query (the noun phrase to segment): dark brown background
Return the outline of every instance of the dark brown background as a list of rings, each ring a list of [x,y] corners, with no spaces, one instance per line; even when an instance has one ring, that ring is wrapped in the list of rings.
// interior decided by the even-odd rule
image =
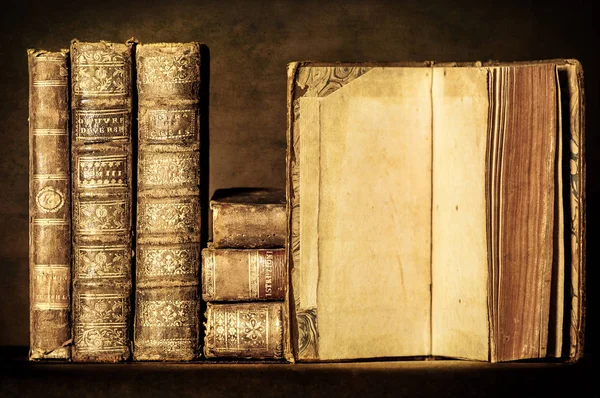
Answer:
[[[584,66],[587,103],[588,190],[588,321],[586,353],[591,353],[596,344],[594,320],[597,295],[592,281],[598,261],[598,211],[595,205],[598,198],[598,71],[596,15],[588,3],[573,1],[539,7],[520,2],[483,3],[479,1],[451,5],[440,1],[428,2],[364,1],[300,2],[216,1],[212,2],[176,1],[165,3],[123,1],[69,2],[56,0],[52,2],[21,1],[5,7],[0,26],[2,36],[0,67],[3,94],[0,111],[0,193],[2,237],[0,241],[0,345],[28,345],[28,205],[27,48],[56,49],[69,46],[70,39],[123,41],[133,36],[143,42],[172,41],[202,41],[210,48],[210,193],[219,187],[242,186],[266,186],[283,187],[285,183],[286,63],[296,60],[350,61],[391,61],[424,60],[454,61],[497,60],[509,61],[554,58],[578,58]]]

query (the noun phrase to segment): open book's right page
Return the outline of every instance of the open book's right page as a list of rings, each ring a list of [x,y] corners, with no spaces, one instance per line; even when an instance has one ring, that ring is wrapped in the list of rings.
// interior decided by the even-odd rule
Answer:
[[[555,209],[557,170],[558,104],[556,68],[551,64],[486,68],[436,68],[432,87],[433,110],[432,303],[432,352],[439,355],[500,361],[545,357],[547,352],[553,263],[558,261],[555,257]]]
[[[433,68],[432,97],[433,120],[432,225],[432,354],[443,356],[487,360],[489,352],[488,301],[488,266],[486,188],[486,166],[488,111],[490,105],[487,82],[488,70],[484,68],[450,68]]]

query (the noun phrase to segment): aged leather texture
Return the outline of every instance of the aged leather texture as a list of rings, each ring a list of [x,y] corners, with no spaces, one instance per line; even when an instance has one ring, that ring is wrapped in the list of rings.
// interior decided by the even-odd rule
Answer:
[[[269,188],[230,188],[217,190],[212,197],[210,204],[213,214],[213,245],[217,248],[272,248],[283,247],[285,243],[286,227],[286,217],[285,190]]]
[[[196,359],[199,353],[199,283],[201,223],[199,182],[200,168],[199,90],[200,86],[200,43],[153,43],[136,47],[137,82],[139,106],[138,113],[139,128],[138,161],[136,261],[136,304],[134,331],[134,360],[186,361]]]
[[[132,224],[132,61],[133,40],[123,43],[95,42],[81,42],[75,39],[71,44],[72,81],[71,86],[72,109],[73,243],[73,360],[80,362],[116,362],[130,358]]]
[[[71,247],[70,184],[69,136],[68,131],[69,114],[68,93],[68,51],[53,52],[28,50],[29,78],[29,258],[30,280],[30,349],[29,356],[30,360],[55,359],[69,359],[71,331],[70,319]]]
[[[247,301],[270,300],[285,300],[287,280],[287,270],[284,249],[223,249],[205,248],[202,252],[202,296],[204,301]]]
[[[282,302],[256,302],[252,303],[208,303],[206,314],[206,329],[204,349],[204,353],[207,358],[225,357],[234,358],[273,359],[282,359],[284,354],[284,333],[283,328],[284,306]]]

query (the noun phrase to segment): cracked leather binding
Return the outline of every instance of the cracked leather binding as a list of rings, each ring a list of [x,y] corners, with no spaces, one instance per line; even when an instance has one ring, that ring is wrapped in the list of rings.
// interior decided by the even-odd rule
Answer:
[[[55,359],[69,359],[71,334],[70,315],[71,251],[70,180],[68,122],[68,51],[53,52],[28,50],[29,76],[29,255],[30,281],[30,349],[29,356],[30,360]]]
[[[71,43],[72,89],[73,245],[73,339],[73,361],[116,362],[130,358],[130,342],[132,227],[131,219],[132,205],[132,61],[133,40],[123,44],[106,42],[86,43],[75,40]]]
[[[199,349],[199,301],[198,276],[200,265],[200,241],[199,152],[200,147],[199,124],[200,43],[157,43],[137,46],[136,62],[138,73],[139,115],[137,239],[136,292],[136,307],[134,333],[134,360],[184,361],[196,359]]]

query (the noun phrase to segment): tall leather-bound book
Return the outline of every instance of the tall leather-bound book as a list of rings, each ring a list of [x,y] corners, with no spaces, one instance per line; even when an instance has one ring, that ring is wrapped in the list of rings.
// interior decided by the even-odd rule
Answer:
[[[583,352],[585,245],[585,176],[583,78],[581,65],[573,59],[514,63],[468,63],[354,64],[292,63],[288,69],[288,152],[287,157],[288,247],[292,284],[293,341],[297,359],[305,361],[414,356],[440,356],[497,362],[530,359],[577,360]]]
[[[55,359],[69,359],[71,334],[70,313],[71,254],[70,171],[68,123],[69,119],[68,96],[68,51],[55,52],[28,50],[29,78],[29,257],[30,279],[30,349],[29,356],[30,360]]]
[[[139,119],[137,224],[136,303],[134,338],[134,360],[182,361],[197,358],[199,350],[199,283],[200,253],[199,132],[200,43],[158,43],[137,46],[136,58],[138,74],[137,83],[139,98]]]
[[[72,99],[73,251],[73,361],[115,362],[129,359],[130,351],[132,224],[132,56],[134,42],[120,43],[99,42],[91,43],[72,40],[71,47],[72,81],[71,90]]]

